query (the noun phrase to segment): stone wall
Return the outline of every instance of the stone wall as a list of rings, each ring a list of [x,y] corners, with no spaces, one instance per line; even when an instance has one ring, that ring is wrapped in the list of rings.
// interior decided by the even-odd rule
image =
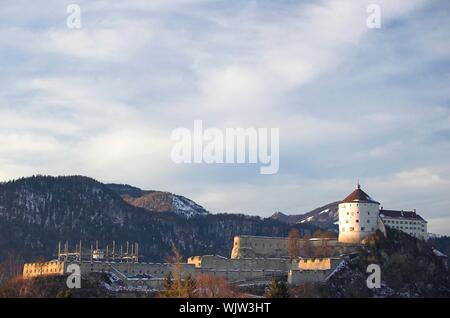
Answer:
[[[288,238],[284,237],[243,236],[235,236],[231,255],[231,259],[246,258],[283,258],[288,257]],[[323,256],[331,257],[338,256],[344,253],[351,253],[360,247],[360,244],[345,244],[339,243],[337,239],[317,238],[310,239],[298,239],[297,245],[299,248],[299,256],[304,257],[314,257]]]
[[[291,267],[292,261],[288,258],[244,258],[228,259],[224,257],[215,255],[207,255],[203,256],[196,256],[188,259],[188,263],[196,266],[196,268],[221,269],[219,270],[253,270],[259,269],[272,270],[279,270],[287,272]]]
[[[325,258],[323,259],[311,259],[299,260],[297,268],[294,267],[288,274],[288,283],[294,285],[300,285],[306,283],[315,283],[324,282],[327,278],[339,265],[343,260],[339,258]]]
[[[64,262],[60,261],[54,260],[55,261],[31,263],[24,264],[23,275],[24,278],[31,278],[39,276],[63,275],[65,271]]]
[[[330,270],[309,270],[303,271],[297,270],[293,270],[289,272],[288,277],[288,284],[295,285],[299,285],[307,283],[316,283],[325,282],[326,279],[331,272]]]

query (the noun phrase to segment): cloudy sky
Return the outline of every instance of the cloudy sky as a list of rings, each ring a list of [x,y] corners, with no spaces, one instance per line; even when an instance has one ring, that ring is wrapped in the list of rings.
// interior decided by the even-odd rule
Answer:
[[[268,216],[274,212],[301,213],[342,198],[353,190],[359,177],[362,187],[387,209],[416,209],[427,219],[432,232],[450,234],[450,1],[431,0],[365,1],[360,0],[300,1],[132,0],[84,1],[12,1],[0,0],[0,181],[36,174],[66,175],[79,173],[106,182],[128,183],[146,189],[165,190],[188,196],[213,212],[238,212]],[[195,119],[202,119],[204,127],[263,127],[280,129],[280,169],[276,175],[259,175],[259,165],[175,164],[170,160],[172,130],[178,127],[192,128]],[[73,2],[81,6],[82,29],[69,29],[66,24],[67,6]],[[367,6],[371,2],[381,6],[382,29],[367,29]]]

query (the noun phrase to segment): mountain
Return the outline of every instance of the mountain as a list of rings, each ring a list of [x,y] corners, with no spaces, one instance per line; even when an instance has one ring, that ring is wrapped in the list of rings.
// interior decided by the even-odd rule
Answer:
[[[183,196],[177,195],[167,192],[142,190],[138,188],[129,185],[113,184],[107,184],[108,187],[119,194],[126,202],[136,207],[140,207],[153,212],[172,212],[180,216],[183,216],[188,218],[196,216],[206,215],[210,213],[201,206],[193,201]]]
[[[325,205],[303,214],[291,215],[287,215],[281,212],[277,212],[272,215],[271,218],[291,225],[296,223],[303,224],[310,224],[322,228],[335,228],[334,224],[338,221],[338,201],[336,201]]]
[[[397,298],[424,297],[450,297],[450,280],[446,257],[442,257],[443,254],[434,249],[430,244],[394,229],[387,228],[387,237],[377,234],[369,239],[365,251],[344,261],[330,276],[325,285],[320,296],[325,297],[393,297]],[[380,268],[381,288],[368,289],[366,281],[368,277],[367,268],[369,264],[377,264]]]
[[[155,210],[135,206],[125,201],[121,196],[140,197],[144,192],[137,188],[106,185],[88,177],[78,176],[53,177],[48,176],[33,176],[12,181],[0,183],[0,261],[11,255],[19,256],[25,260],[34,260],[39,257],[50,258],[55,256],[57,242],[67,240],[73,245],[80,240],[86,248],[97,240],[102,244],[110,243],[114,240],[118,243],[129,241],[140,243],[139,250],[147,261],[164,261],[175,244],[184,257],[192,255],[213,254],[228,256],[231,250],[233,237],[238,234],[276,236],[287,236],[292,226],[270,218],[264,219],[259,217],[233,214],[214,214],[205,213],[187,218],[176,213],[185,210],[172,201],[170,210],[175,213],[159,213],[156,205]],[[299,224],[295,226],[304,234],[314,232],[317,228],[309,224]],[[197,205],[188,207],[200,210]],[[122,196],[118,193],[122,187]]]

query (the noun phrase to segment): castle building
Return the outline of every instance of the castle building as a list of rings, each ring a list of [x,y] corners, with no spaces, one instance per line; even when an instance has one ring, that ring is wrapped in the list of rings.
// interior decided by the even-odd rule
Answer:
[[[365,238],[379,230],[385,234],[385,227],[396,229],[422,240],[428,240],[427,223],[423,218],[414,211],[406,211],[388,210],[380,209],[380,203],[371,198],[368,194],[364,192],[358,183],[357,188],[343,200],[338,204],[339,226],[339,237],[338,241],[341,243],[359,243]]]
[[[183,279],[190,275],[206,274],[222,277],[232,283],[241,284],[255,284],[268,283],[274,276],[285,280],[294,285],[310,282],[325,282],[345,258],[359,252],[364,246],[364,239],[373,234],[378,230],[386,235],[386,226],[399,230],[420,239],[428,240],[427,222],[414,211],[380,210],[380,204],[363,191],[358,183],[357,188],[338,204],[339,230],[339,238],[300,238],[235,235],[230,258],[216,255],[190,256],[185,263],[172,264],[166,263],[147,263],[139,261],[139,247],[137,243],[132,244],[130,252],[128,241],[124,252],[121,244],[118,250],[113,242],[112,248],[100,249],[97,241],[95,249],[91,246],[90,255],[83,254],[80,241],[74,252],[70,252],[67,241],[62,252],[58,243],[58,259],[46,262],[24,264],[23,278],[32,278],[42,276],[59,276],[68,274],[68,266],[74,263],[79,265],[81,273],[111,273],[126,286],[139,287],[143,285],[157,289],[161,288],[166,274],[177,270],[181,271]],[[298,253],[294,257],[290,252],[290,246],[294,246]]]
[[[385,233],[384,225],[379,215],[379,209],[380,203],[371,198],[368,194],[364,192],[358,183],[357,188],[343,200],[338,204],[339,230],[339,236],[338,241],[342,243],[360,243],[363,239],[379,230]]]
[[[421,216],[417,214],[415,210],[413,211],[384,210],[381,206],[380,216],[384,224],[389,227],[402,231],[414,237],[424,240],[428,240],[427,223]]]

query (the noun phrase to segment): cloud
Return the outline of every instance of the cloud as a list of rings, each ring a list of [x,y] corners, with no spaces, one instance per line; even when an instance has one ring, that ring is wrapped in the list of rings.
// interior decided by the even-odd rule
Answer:
[[[450,208],[448,199],[450,143],[446,133],[450,128],[449,32],[448,4],[436,1],[378,1],[382,10],[382,29],[373,30],[366,27],[368,1],[236,1],[232,2],[195,0],[161,1],[79,1],[82,11],[82,29],[68,30],[65,25],[67,1],[48,1],[46,6],[20,1],[3,5],[0,14],[0,121],[0,178],[5,179],[38,173],[63,174],[86,174],[104,181],[127,182],[146,188],[168,190],[189,196],[213,211],[247,212],[266,216],[278,210],[293,213],[305,212],[328,202],[341,199],[352,190],[359,177],[373,196],[391,208],[418,209],[427,218],[445,220]],[[280,172],[272,176],[260,176],[255,165],[176,165],[170,161],[170,132],[177,127],[192,128],[194,119],[201,119],[206,127],[253,127],[280,128]]]

